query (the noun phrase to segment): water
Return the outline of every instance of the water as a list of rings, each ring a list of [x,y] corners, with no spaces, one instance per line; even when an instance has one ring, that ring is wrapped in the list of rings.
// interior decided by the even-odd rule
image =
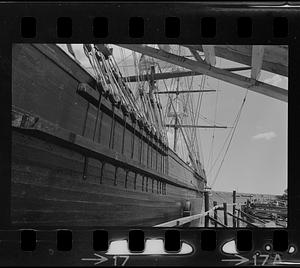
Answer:
[[[216,201],[218,205],[223,205],[223,203],[227,203],[227,211],[231,213],[233,213],[233,208],[232,204],[231,206],[229,205],[233,203],[233,193],[231,192],[212,191],[210,195],[209,196],[209,207],[212,208],[213,206],[213,202]],[[240,209],[242,204],[246,204],[247,200],[252,200],[256,199],[258,201],[264,201],[272,199],[276,199],[276,195],[261,194],[241,193],[237,193],[236,196],[236,203],[238,203],[235,208]],[[218,217],[218,221],[224,224],[224,211],[218,209],[217,213]],[[227,215],[228,227],[232,227],[233,225],[233,218],[229,215]],[[246,223],[240,221],[239,223],[239,227],[246,227]],[[200,226],[204,227],[204,220],[203,218],[200,222]],[[214,223],[210,220],[209,227],[214,227]],[[210,217],[214,217],[214,213],[210,213]],[[238,216],[238,211],[236,211],[235,215]],[[220,227],[222,226],[218,225],[216,226]]]

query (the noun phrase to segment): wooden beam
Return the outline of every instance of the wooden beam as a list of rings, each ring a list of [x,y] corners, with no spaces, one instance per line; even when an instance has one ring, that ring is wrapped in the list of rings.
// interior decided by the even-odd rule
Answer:
[[[204,62],[203,61],[201,57],[198,53],[196,49],[190,48],[189,47],[190,51],[196,60],[200,62]]]
[[[262,45],[253,45],[252,48],[252,54],[251,67],[252,65],[251,74],[251,78],[258,80],[260,76],[261,72],[262,65],[263,61],[264,51],[264,46]]]
[[[279,100],[287,102],[288,100],[288,91],[284,89],[261,82],[254,79],[249,78],[230,72],[226,70],[214,67],[202,62],[196,61],[191,60],[184,57],[178,56],[174,54],[168,53],[161,50],[150,47],[146,45],[126,44],[119,44],[118,46],[126,48],[161,60],[189,69],[193,71],[200,72],[207,75],[215,78],[255,92],[260,93]]]
[[[219,225],[223,227],[228,228],[228,227],[217,220],[209,216],[208,215],[209,220],[213,221],[215,226],[213,227],[217,228],[217,225]]]
[[[216,90],[180,90],[178,91],[164,91],[154,92],[154,94],[175,94],[190,93],[208,92],[216,92]]]
[[[156,80],[169,79],[181,77],[192,76],[202,75],[203,74],[198,72],[192,71],[185,71],[183,72],[173,72],[155,73],[153,76],[155,81]],[[141,75],[139,76],[133,76],[123,77],[125,81],[125,82],[129,82],[146,81],[150,80],[150,75]],[[236,67],[234,68],[224,68],[225,70],[232,71],[232,72],[239,71],[249,70],[252,68],[250,67]]]
[[[262,65],[262,70],[268,71],[270,72],[288,77],[288,45],[264,45],[264,59]],[[215,55],[222,58],[239,63],[244,65],[251,66],[252,49],[252,45],[215,45]],[[199,51],[203,51],[203,45],[182,45],[186,47],[195,49]]]
[[[234,219],[238,219],[243,222],[251,226],[252,227],[258,228],[257,227],[257,226],[248,221],[241,218],[239,218],[231,213],[229,212],[226,213],[229,215]]]
[[[167,222],[156,225],[153,227],[171,227],[185,224],[198,219],[205,217],[205,222],[204,226],[207,227],[209,227],[209,218],[211,217],[208,215],[216,209],[218,209],[222,206],[220,205],[216,206],[211,209],[209,209],[209,196],[207,191],[204,191],[205,211],[199,214],[197,214],[190,216],[184,217]],[[227,204],[227,206],[231,206],[235,204]]]
[[[76,58],[76,56],[74,52],[73,48],[71,44],[66,44],[68,52],[73,55],[74,58]]]
[[[172,79],[173,78],[191,76],[201,75],[203,74],[192,71],[187,71],[183,72],[174,72],[156,73],[154,75],[154,80]],[[150,75],[141,75],[139,76],[132,76],[124,77],[125,82],[131,82],[144,81],[148,81],[151,79]]]
[[[216,64],[216,59],[214,45],[202,45],[203,51],[205,55],[205,61],[210,65],[215,66]]]
[[[218,220],[217,222],[218,217],[217,212],[219,210],[215,209],[214,212],[214,219],[213,217],[215,226],[216,228],[217,226]],[[213,201],[213,207],[217,206],[217,201]]]
[[[166,127],[184,128],[231,128],[233,127],[222,126],[210,125],[204,126],[206,125],[188,125],[172,124],[165,124]]]

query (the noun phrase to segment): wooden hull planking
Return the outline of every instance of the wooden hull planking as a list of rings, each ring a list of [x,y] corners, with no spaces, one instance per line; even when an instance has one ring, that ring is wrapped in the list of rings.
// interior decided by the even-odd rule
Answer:
[[[187,200],[191,202],[191,214],[201,213],[203,196],[198,190],[203,190],[205,179],[198,175],[172,151],[164,146],[128,117],[125,117],[120,108],[114,107],[108,98],[102,98],[97,121],[97,108],[77,93],[78,84],[85,83],[95,89],[95,80],[60,49],[54,45],[14,44],[13,49],[13,77],[12,102],[14,110],[35,116],[87,139],[101,145],[135,163],[140,164],[139,168],[106,158],[104,154],[92,154],[77,147],[71,148],[66,141],[60,142],[14,126],[12,132],[12,182],[11,191],[12,197],[11,214],[12,224],[20,226],[52,226],[61,225],[84,226],[150,226],[181,217]],[[143,168],[154,172],[144,173]]]

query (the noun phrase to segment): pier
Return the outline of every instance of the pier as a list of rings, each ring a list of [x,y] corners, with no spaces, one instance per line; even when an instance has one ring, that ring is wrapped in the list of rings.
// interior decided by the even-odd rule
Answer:
[[[233,191],[232,198],[232,203],[228,203],[226,202],[219,204],[215,201],[212,201],[213,206],[210,208],[209,191],[204,191],[204,212],[194,215],[180,218],[156,225],[153,227],[189,227],[193,221],[199,220],[199,227],[212,228],[210,227],[217,228],[219,227],[224,228],[238,228],[242,227],[253,228],[261,228],[265,227],[270,228],[285,228],[286,224],[280,222],[276,219],[263,219],[246,212],[249,211],[249,206],[250,202],[245,203],[241,202],[236,202],[237,198],[237,194],[236,191]]]

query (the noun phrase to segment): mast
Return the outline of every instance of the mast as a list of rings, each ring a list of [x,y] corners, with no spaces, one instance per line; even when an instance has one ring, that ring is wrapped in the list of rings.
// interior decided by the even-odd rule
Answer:
[[[156,100],[154,98],[154,92],[156,88],[155,86],[155,82],[156,82],[154,78],[155,76],[155,67],[153,64],[150,69],[150,73],[149,88],[149,96],[152,110],[153,110],[154,115],[157,127],[158,127],[159,131],[163,130],[162,129],[162,125],[160,121],[159,110],[158,112]]]
[[[192,71],[181,71],[179,72],[170,72],[158,73],[154,74],[154,79],[157,80],[170,79],[180,77],[196,76],[203,75],[203,74],[198,72]],[[124,77],[125,81],[128,82],[148,81],[150,79],[148,74],[142,74],[142,75],[135,76],[137,75]],[[235,67],[233,68],[225,68],[223,69],[229,71],[233,72],[238,71],[249,70],[252,68],[250,67]]]
[[[177,81],[176,96],[176,105],[175,118],[174,135],[174,144],[173,149],[176,153],[177,142],[178,125],[178,104],[179,88],[179,77],[177,77]]]

